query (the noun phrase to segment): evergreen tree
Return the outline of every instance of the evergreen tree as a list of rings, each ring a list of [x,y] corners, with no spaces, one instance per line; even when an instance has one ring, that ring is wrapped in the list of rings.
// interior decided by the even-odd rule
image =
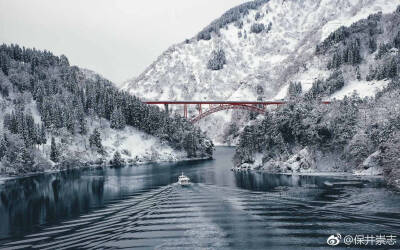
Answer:
[[[60,153],[57,147],[57,145],[55,141],[55,139],[56,138],[52,137],[51,142],[51,146],[50,159],[54,162],[58,162],[59,160]]]
[[[319,79],[314,82],[310,90],[305,95],[306,99],[310,100],[325,95],[330,95],[339,90],[344,86],[344,79],[342,74],[340,70],[332,73],[330,77],[324,81],[320,80]]]
[[[20,143],[16,143],[13,148],[15,151],[15,155],[14,153],[13,158],[9,157],[9,163],[9,167],[13,167],[17,172],[18,173],[24,173],[25,164],[25,160],[26,150],[25,145],[23,145],[23,142],[18,142]],[[9,154],[10,157],[13,154]]]
[[[356,78],[357,80],[361,80],[361,78],[360,69],[358,65],[356,68]]]
[[[7,146],[6,135],[4,134],[2,138],[0,140],[0,162],[1,160],[5,155],[7,150]]]
[[[68,58],[64,55],[61,55],[60,58],[60,64],[63,66],[70,66]]]
[[[369,51],[370,53],[374,53],[377,49],[377,44],[375,39],[374,38],[370,38],[369,41],[369,45],[368,43],[369,47]]]
[[[9,95],[9,87],[7,86],[1,86],[0,84],[0,89],[1,93],[4,97],[8,97]]]
[[[289,83],[288,92],[288,96],[291,97],[296,97],[301,95],[302,91],[302,87],[301,82],[295,83],[297,82],[291,82]]]
[[[400,50],[400,31],[398,31],[398,32],[395,38],[394,37],[394,41],[393,43],[394,47]]]
[[[381,59],[383,55],[386,55],[384,54],[388,53],[389,49],[390,49],[390,45],[383,43],[384,44],[380,44],[377,56],[376,55],[376,59]]]
[[[268,32],[272,29],[272,22],[269,22],[267,29],[267,33]]]
[[[117,167],[121,167],[125,165],[125,163],[123,159],[122,158],[121,153],[120,155],[119,151],[116,151],[114,154],[112,162],[112,166]]]
[[[65,121],[66,119],[65,124],[67,128],[70,132],[72,134],[76,133],[75,132],[75,119],[76,119],[73,113],[72,114],[72,110],[67,111],[69,112],[65,112],[66,116]],[[62,125],[59,127],[63,127]]]
[[[115,108],[111,115],[110,122],[110,127],[116,129],[123,129],[126,125],[125,117],[124,116],[120,108]]]
[[[213,70],[218,70],[223,69],[223,67],[226,63],[226,59],[224,50],[220,49],[213,51],[207,65],[207,68]]]
[[[4,53],[0,53],[0,67],[3,72],[7,77],[9,73],[9,69],[10,65],[9,67],[10,62],[9,61],[9,57]]]
[[[31,152],[28,148],[24,147],[21,153],[21,162],[25,171],[23,172],[30,172],[32,171],[32,167],[34,163],[34,158],[32,154],[32,150]]]
[[[46,135],[45,126],[42,124],[40,127],[40,134],[39,136],[40,140],[40,144],[44,144],[43,145],[47,143],[47,139]]]
[[[397,76],[397,66],[396,59],[394,58],[392,58],[388,67],[388,77],[391,78],[395,78],[393,77]]]
[[[40,125],[35,125],[35,133],[34,144],[38,145],[38,148],[40,144],[41,146],[40,133]]]
[[[186,152],[188,157],[196,157],[196,148],[197,150],[195,139],[193,134],[188,132],[184,138],[183,146]]]
[[[87,133],[87,129],[86,120],[84,114],[81,114],[79,117],[79,132],[81,135],[85,135]]]
[[[357,64],[361,63],[360,47],[360,43],[357,39],[352,45],[352,61],[348,61],[354,65],[358,65]]]
[[[90,147],[93,148],[98,149],[96,150],[100,153],[103,153],[103,149],[101,137],[100,132],[99,133],[98,129],[95,129],[91,135],[90,134],[89,141]]]
[[[265,28],[264,24],[260,23],[256,23],[252,24],[252,25],[250,29],[251,33],[255,33],[257,34],[262,32]]]

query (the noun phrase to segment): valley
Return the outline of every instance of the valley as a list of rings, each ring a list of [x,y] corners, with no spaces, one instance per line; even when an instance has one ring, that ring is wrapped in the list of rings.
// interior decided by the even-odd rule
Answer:
[[[96,72],[74,63],[65,55],[16,43],[3,43],[0,47],[0,222],[0,249],[281,249],[366,248],[398,249],[400,242],[400,86],[400,2],[396,0],[252,0],[233,7],[183,41],[172,45],[140,74],[123,82],[112,82],[101,74],[121,71],[111,65],[118,56],[116,41],[127,37],[117,26],[130,27],[125,32],[147,32],[157,39],[163,39],[158,27],[190,9],[181,4],[171,4],[166,12],[152,12],[162,5],[154,5],[148,14],[142,4],[128,2],[97,1],[89,8],[72,6],[78,19],[66,24],[53,13],[50,17],[34,16],[46,24],[50,35],[51,25],[58,25],[56,31],[64,32],[74,30],[78,35],[81,27],[93,37],[89,46],[107,42],[107,50],[96,50],[96,67],[106,67],[105,72]],[[126,45],[124,53],[130,65],[144,64],[141,57],[157,42],[145,40],[135,33],[141,52],[132,56],[131,40],[121,41]],[[78,37],[72,36],[71,47],[80,50],[89,44],[76,43]],[[207,10],[202,7],[192,18],[200,18]],[[30,33],[15,27],[15,33],[24,36]],[[29,23],[23,14],[20,19],[15,25]],[[171,36],[181,32],[177,27],[170,27]],[[129,24],[127,15],[140,21]],[[47,3],[49,10],[60,7]],[[106,37],[105,41],[95,40],[97,36]],[[181,20],[188,24],[194,20]]]

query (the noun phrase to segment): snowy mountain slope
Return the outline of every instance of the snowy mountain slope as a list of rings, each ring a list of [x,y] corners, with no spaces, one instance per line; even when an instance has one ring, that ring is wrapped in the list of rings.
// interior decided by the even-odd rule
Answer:
[[[288,88],[287,105],[283,105],[273,112],[267,112],[264,118],[245,127],[238,140],[238,145],[234,159],[236,163],[246,168],[250,166],[274,172],[333,171],[343,171],[366,175],[376,174],[384,176],[390,185],[400,188],[399,154],[400,146],[400,58],[400,4],[393,13],[383,14],[378,12],[356,22],[347,27],[341,27],[328,35],[329,36],[316,46],[314,58],[298,74],[297,80],[319,69],[328,72],[330,76],[313,81],[309,90],[302,92],[302,85],[297,82],[290,83]],[[334,98],[330,105],[320,105],[320,98]],[[317,60],[323,63],[322,69],[311,63]]]
[[[254,10],[250,9],[247,14],[238,21],[229,24],[219,30],[219,35],[212,33],[211,40],[198,40],[194,38],[189,41],[172,46],[164,53],[138,77],[124,84],[123,89],[144,99],[193,100],[255,100],[259,98],[266,100],[283,98],[289,81],[301,81],[306,90],[311,87],[312,82],[316,79],[322,79],[328,77],[330,73],[326,68],[326,62],[324,58],[315,56],[315,46],[322,41],[334,30],[343,25],[348,25],[373,13],[380,11],[384,13],[393,12],[400,2],[392,0],[306,0],[302,1],[290,0],[271,0]],[[211,70],[207,68],[207,64],[213,51],[221,48],[225,53],[226,63],[221,70]],[[217,113],[208,119],[220,124],[223,121],[227,122],[227,115]],[[259,33],[254,33],[250,30],[254,24],[263,24],[265,28],[271,25],[271,29],[266,28]]]

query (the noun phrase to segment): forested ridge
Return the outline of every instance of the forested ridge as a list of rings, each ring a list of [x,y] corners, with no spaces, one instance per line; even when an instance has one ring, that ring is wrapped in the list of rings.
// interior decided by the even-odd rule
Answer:
[[[155,106],[150,106],[143,103],[136,97],[119,90],[109,81],[95,74],[89,74],[75,66],[71,66],[66,56],[55,56],[50,52],[3,44],[0,48],[0,126],[2,124],[0,144],[0,159],[3,166],[16,172],[27,172],[43,170],[46,157],[39,146],[51,142],[51,148],[50,157],[53,162],[60,162],[64,160],[57,144],[63,144],[62,135],[65,134],[83,137],[91,147],[87,150],[97,151],[100,156],[106,154],[102,147],[101,138],[93,124],[93,120],[98,120],[101,125],[102,120],[109,122],[111,128],[115,130],[122,130],[127,126],[131,126],[148,134],[156,137],[175,149],[187,151],[187,157],[212,157],[213,144],[204,134],[185,119],[179,116],[169,117],[167,113]],[[51,140],[51,137],[58,137],[60,141]],[[35,120],[35,108],[39,113]]]
[[[400,82],[399,78],[400,72],[400,5],[395,13],[386,15],[374,14],[347,27],[341,27],[316,47],[316,55],[328,57],[326,67],[333,72],[327,79],[317,79],[310,90],[302,92],[301,83],[290,83],[287,97],[288,104],[267,112],[261,121],[254,121],[243,129],[235,157],[235,164],[253,164],[261,157],[258,167],[278,172],[302,171],[302,167],[307,168],[312,167],[313,163],[331,166],[327,169],[333,171],[361,172],[373,169],[386,176],[391,184],[399,186],[400,182]],[[340,100],[335,100],[329,105],[321,105],[321,101],[344,87],[343,75],[367,83],[374,79],[385,80],[388,84],[373,97],[360,98],[356,92]],[[299,166],[298,170],[290,167],[294,165]],[[306,156],[304,152],[311,154]],[[299,164],[294,164],[297,160]]]
[[[250,1],[239,5],[230,9],[224,13],[221,17],[215,20],[200,32],[197,35],[197,40],[210,40],[213,33],[219,34],[221,29],[227,26],[228,24],[233,23],[238,26],[243,26],[243,21],[240,19],[244,16],[248,15],[249,11],[257,9],[260,6],[268,2],[270,0],[253,0],[255,1]],[[264,29],[264,25],[259,24],[254,26],[254,30]],[[262,16],[259,12],[255,19],[257,20]]]

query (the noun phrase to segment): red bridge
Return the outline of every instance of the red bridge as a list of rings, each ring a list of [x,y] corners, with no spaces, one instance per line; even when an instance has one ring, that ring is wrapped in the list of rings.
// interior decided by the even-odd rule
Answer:
[[[256,112],[260,114],[264,114],[267,106],[271,105],[275,105],[277,106],[287,104],[283,101],[143,101],[147,104],[160,105],[164,105],[167,112],[169,112],[168,105],[184,105],[184,117],[188,119],[188,105],[195,105],[198,111],[198,115],[190,119],[191,122],[194,123],[209,115],[222,110],[238,109]],[[208,106],[208,109],[203,113],[203,107]],[[328,104],[331,102],[322,102],[322,104]]]

